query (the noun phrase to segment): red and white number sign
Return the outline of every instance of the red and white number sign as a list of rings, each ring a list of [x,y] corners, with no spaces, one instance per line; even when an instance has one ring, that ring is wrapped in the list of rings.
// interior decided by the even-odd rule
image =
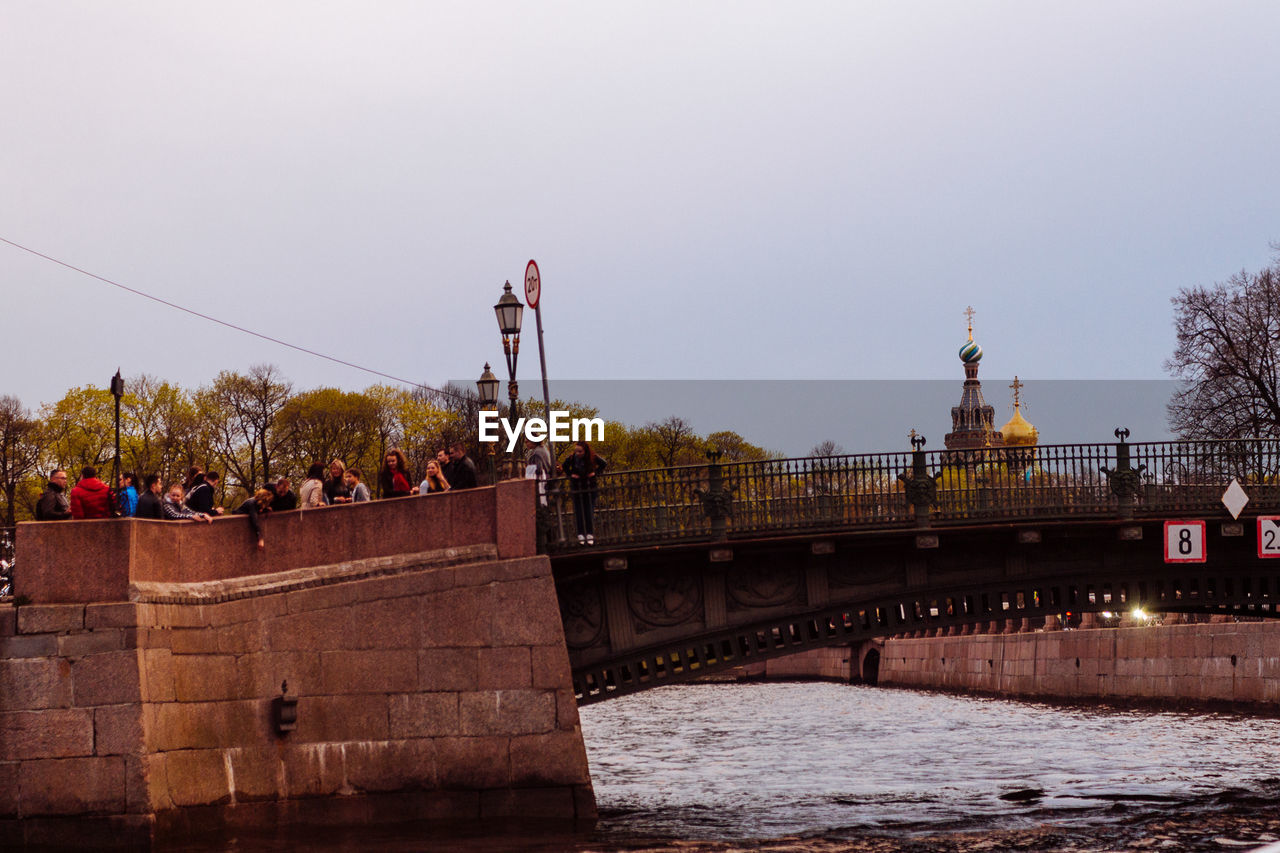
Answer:
[[[1166,521],[1164,525],[1164,560],[1168,563],[1201,563],[1206,562],[1205,521]]]

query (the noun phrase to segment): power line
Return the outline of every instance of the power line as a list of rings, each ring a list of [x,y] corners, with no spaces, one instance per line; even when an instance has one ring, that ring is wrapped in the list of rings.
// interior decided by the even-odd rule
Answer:
[[[405,379],[294,344],[202,313],[155,296],[104,277],[0,236],[0,241],[25,252],[117,288],[185,313],[293,350],[387,379],[459,400],[468,400],[464,395]]]

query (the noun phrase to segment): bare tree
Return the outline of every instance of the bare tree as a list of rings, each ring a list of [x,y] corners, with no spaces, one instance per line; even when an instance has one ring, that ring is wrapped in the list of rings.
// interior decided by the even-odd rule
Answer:
[[[683,418],[671,416],[662,421],[648,424],[646,428],[652,436],[656,444],[656,452],[663,467],[671,467],[679,463],[684,451],[696,449],[697,437],[692,427]]]
[[[16,396],[0,396],[0,487],[3,491],[6,503],[4,525],[12,527],[16,522],[16,496],[18,488],[22,481],[35,472],[40,454],[40,447],[38,439],[38,426]]]
[[[1280,438],[1280,261],[1257,273],[1243,271],[1211,287],[1184,288],[1173,299],[1177,345],[1164,367],[1181,383],[1167,407],[1171,427],[1181,438],[1194,439],[1255,437]]]
[[[844,448],[833,440],[827,439],[814,446],[810,451],[809,455],[812,457],[826,457],[844,455],[845,451]]]
[[[271,460],[278,448],[290,438],[285,429],[277,429],[276,417],[291,396],[292,387],[274,365],[252,365],[247,375],[225,371],[218,374],[210,388],[198,390],[195,400],[204,428],[210,430],[210,443],[221,458],[222,463],[246,490],[250,490],[257,484],[269,480]]]

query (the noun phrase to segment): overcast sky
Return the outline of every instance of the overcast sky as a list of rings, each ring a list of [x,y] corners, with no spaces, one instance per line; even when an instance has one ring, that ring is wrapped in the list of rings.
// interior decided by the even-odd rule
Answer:
[[[518,288],[529,257],[542,266],[548,373],[558,379],[960,379],[965,306],[973,304],[985,378],[1023,377],[1030,408],[1037,379],[1157,379],[1172,348],[1171,295],[1269,262],[1280,230],[1276,169],[1280,136],[1280,3],[639,2],[509,3],[276,2],[158,3],[6,2],[0,8],[0,237],[196,310],[413,381],[471,380],[502,355],[492,308],[507,278]],[[104,385],[117,366],[198,387],[222,370],[274,362],[299,387],[363,388],[379,379],[191,318],[0,243],[4,347],[0,389],[35,407],[80,384]],[[537,352],[529,316],[521,363],[522,390],[536,393]],[[988,398],[1008,410],[1004,382]]]

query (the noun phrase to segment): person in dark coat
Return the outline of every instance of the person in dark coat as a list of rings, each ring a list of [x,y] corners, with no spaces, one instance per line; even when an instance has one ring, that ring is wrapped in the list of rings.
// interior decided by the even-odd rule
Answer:
[[[449,484],[451,489],[461,489],[476,488],[478,483],[475,463],[466,455],[465,445],[461,442],[457,442],[450,449],[449,453],[451,461],[444,475]]]
[[[273,489],[258,489],[253,496],[247,499],[235,510],[235,514],[248,514],[251,529],[256,539],[258,550],[265,550],[265,541],[261,523],[264,515],[271,510],[275,493]]]
[[[328,471],[329,477],[324,481],[323,490],[326,503],[332,505],[350,503],[352,499],[349,488],[345,481],[346,466],[341,460],[335,459],[330,464]]]
[[[216,489],[221,477],[217,471],[210,470],[206,473],[198,474],[194,477],[194,484],[186,493],[185,503],[188,508],[195,512],[212,516],[224,513],[224,507],[215,506]]]
[[[291,489],[291,483],[288,477],[280,477],[271,487],[275,495],[272,502],[272,508],[273,512],[279,512],[298,509],[297,495]]]
[[[604,459],[593,452],[587,442],[576,442],[572,451],[561,466],[564,474],[569,478],[579,544],[594,544],[593,513],[598,491],[598,476],[607,467]]]
[[[82,470],[82,478],[72,490],[70,496],[70,506],[72,519],[93,519],[110,518],[113,514],[113,499],[110,488],[98,478],[96,468],[86,465]]]
[[[163,485],[159,474],[151,474],[144,478],[144,490],[138,499],[135,517],[156,520],[165,520],[161,494]]]
[[[69,500],[66,494],[67,474],[64,469],[56,469],[50,473],[48,484],[37,503],[35,515],[37,521],[67,520],[72,517]]]

